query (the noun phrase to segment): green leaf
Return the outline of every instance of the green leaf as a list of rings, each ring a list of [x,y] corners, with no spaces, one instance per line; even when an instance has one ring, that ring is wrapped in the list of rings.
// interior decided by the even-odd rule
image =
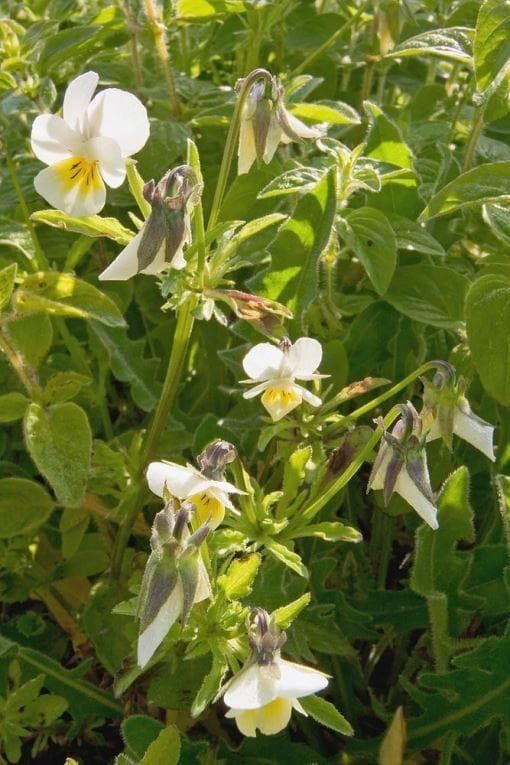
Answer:
[[[13,344],[20,353],[27,364],[32,368],[37,369],[51,348],[53,340],[53,329],[51,321],[47,315],[29,315],[17,317],[8,321],[5,326],[6,331]]]
[[[501,81],[507,70],[510,58],[510,16],[506,0],[485,0],[480,7],[475,30],[474,47],[474,58],[476,82],[478,90],[482,92],[490,88],[492,92]]]
[[[333,542],[344,541],[357,543],[362,541],[362,534],[356,529],[339,522],[321,522],[321,523],[309,525],[300,530],[294,535],[301,537],[311,537],[320,538],[326,541]]]
[[[461,62],[468,64],[472,64],[472,44],[473,30],[468,27],[452,27],[442,29],[430,30],[412,37],[398,44],[390,53],[386,54],[385,58],[400,58],[412,56],[433,56]]]
[[[0,634],[0,657],[15,655],[20,663],[26,667],[30,673],[44,674],[44,686],[67,700],[70,713],[77,722],[89,719],[116,718],[121,717],[121,706],[110,694],[77,677],[75,672],[65,669],[56,661],[39,651],[20,645]]]
[[[306,472],[305,468],[311,457],[312,453],[312,446],[305,446],[294,451],[286,461],[284,467],[282,494],[278,502],[276,510],[276,514],[278,518],[285,517],[285,512],[296,498],[301,484],[305,477]]]
[[[129,716],[121,723],[121,731],[123,740],[126,747],[137,760],[143,757],[146,750],[164,728],[164,725],[159,720],[142,714]]]
[[[443,674],[422,674],[419,683],[424,690],[412,686],[407,682],[403,682],[405,689],[424,710],[421,716],[410,721],[408,741],[413,750],[420,750],[431,745],[452,730],[459,736],[470,738],[473,732],[486,727],[496,719],[502,722],[506,730],[510,730],[510,677],[508,671],[508,657],[510,653],[510,633],[500,637],[493,636],[488,638],[474,650],[452,659],[454,670]]]
[[[432,198],[419,217],[423,219],[430,218],[456,212],[465,207],[477,206],[490,202],[497,202],[510,201],[510,162],[495,162],[480,165],[462,174],[446,185],[436,194]]]
[[[304,609],[308,606],[311,600],[311,596],[310,593],[305,593],[300,597],[285,606],[280,607],[273,611],[271,615],[274,619],[277,626],[281,629],[287,629],[302,611]]]
[[[385,293],[392,279],[397,261],[396,239],[393,230],[384,214],[378,210],[367,207],[362,207],[346,214],[342,222],[340,234],[354,254],[361,262],[367,273],[376,291],[381,295]]]
[[[0,245],[11,247],[17,250],[30,260],[32,260],[35,254],[33,241],[29,232],[26,226],[3,217],[0,220]]]
[[[484,221],[488,224],[496,237],[506,245],[510,245],[510,207],[493,203],[484,205],[482,213]]]
[[[16,263],[14,263],[0,270],[0,311],[9,303],[13,290],[17,271],[17,267]]]
[[[441,243],[430,234],[425,228],[425,224],[414,221],[394,213],[386,213],[386,216],[395,234],[397,249],[412,252],[418,252],[433,256],[444,257],[445,251]]]
[[[423,323],[442,328],[456,328],[464,318],[464,297],[469,285],[468,278],[448,268],[440,266],[418,265],[411,265],[398,268],[384,299],[399,311],[410,318]]]
[[[43,395],[43,401],[45,404],[52,403],[59,403],[67,401],[75,397],[83,387],[91,384],[92,380],[88,377],[71,370],[64,372],[57,372],[49,379],[44,388]]]
[[[510,405],[510,281],[506,276],[494,274],[480,277],[471,285],[466,298],[466,318],[468,342],[477,371],[484,387],[497,401],[506,406]]]
[[[297,322],[318,292],[318,270],[320,257],[328,245],[336,211],[336,174],[331,169],[298,203],[292,216],[283,224],[271,246],[272,258],[272,269],[262,277],[262,294],[283,304],[293,312]]]
[[[469,474],[467,468],[461,466],[449,478],[443,488],[437,504],[439,527],[436,531],[423,524],[418,530],[416,536],[415,558],[411,579],[411,586],[414,591],[423,596],[428,596],[449,591],[454,583],[458,582],[465,575],[466,567],[462,555],[457,554],[457,546],[460,541],[474,542],[473,513],[469,503]]]
[[[140,765],[178,765],[180,760],[181,748],[180,736],[178,730],[173,726],[168,726],[159,734],[156,740],[151,743],[140,762]]]
[[[271,539],[266,541],[266,549],[273,554],[273,556],[293,571],[304,578],[308,578],[309,574],[300,557],[297,553],[290,549],[285,545],[274,540]]]
[[[196,695],[191,708],[191,713],[192,717],[198,717],[217,694],[222,684],[224,676],[228,670],[228,665],[225,659],[214,656],[211,669],[204,679]]]
[[[221,575],[217,581],[218,586],[222,589],[228,599],[233,600],[244,597],[250,593],[252,585],[259,568],[261,560],[257,553],[249,553],[240,558],[234,559],[230,565],[226,574]]]
[[[403,168],[412,168],[414,163],[411,151],[404,141],[400,130],[394,122],[388,118],[376,104],[366,101],[364,107],[369,119],[369,130],[365,152],[365,156],[384,161]]]
[[[14,422],[22,418],[30,401],[27,397],[20,393],[16,392],[0,395],[0,423],[9,423]]]
[[[177,0],[176,5],[176,14],[178,18],[186,21],[197,22],[202,22],[224,14],[233,13],[242,13],[246,7],[244,0]]]
[[[338,101],[333,101],[329,102],[315,104],[307,103],[289,104],[289,110],[296,118],[320,122],[327,122],[331,124],[346,125],[360,124],[360,118],[357,112],[349,105]]]
[[[158,400],[159,392],[155,377],[159,364],[158,360],[144,358],[145,339],[141,339],[134,341],[130,340],[124,329],[107,327],[100,324],[92,323],[93,330],[109,354],[112,374],[120,381],[127,382],[130,386],[131,395],[135,404],[145,411],[151,411],[155,406]]]
[[[350,724],[331,703],[319,696],[312,695],[300,699],[299,701],[305,711],[310,716],[321,724],[345,736],[352,736],[354,732]]]
[[[33,402],[28,408],[24,420],[24,429],[27,448],[38,469],[52,487],[59,501],[63,504],[72,506],[80,503],[86,487],[91,454],[92,436],[86,412],[74,403],[57,404],[47,409]]]
[[[116,304],[99,290],[86,282],[78,279],[70,274],[62,274],[51,272],[40,272],[25,278],[14,294],[13,303],[16,310],[20,313],[47,313],[51,315],[62,315],[98,321],[108,326],[115,327],[125,326],[125,321]]]
[[[53,509],[54,502],[43,486],[33,481],[23,478],[2,478],[0,482],[0,539],[7,539],[21,534],[30,536],[45,523]]]
[[[73,217],[60,210],[49,209],[35,212],[31,214],[31,220],[38,223],[43,223],[49,226],[63,230],[81,234],[90,237],[106,237],[122,245],[128,245],[134,236],[133,232],[125,227],[115,218],[94,215],[86,217]]]
[[[321,177],[322,173],[313,168],[299,167],[287,171],[270,181],[258,194],[258,199],[263,199],[272,197],[288,195],[311,190]]]

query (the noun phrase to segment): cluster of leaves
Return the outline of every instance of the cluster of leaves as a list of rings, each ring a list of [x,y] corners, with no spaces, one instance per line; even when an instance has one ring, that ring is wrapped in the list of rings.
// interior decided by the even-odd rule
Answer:
[[[508,113],[510,12],[506,0],[426,0],[320,1],[178,0],[163,11],[151,1],[113,4],[7,0],[2,34],[0,229],[0,422],[0,557],[3,609],[0,627],[0,756],[13,763],[48,749],[48,758],[121,763],[302,762],[403,763],[506,763],[510,755],[509,609],[510,495],[508,438],[510,393],[510,120]],[[176,404],[157,445],[157,456],[185,464],[215,437],[235,443],[245,469],[234,477],[247,494],[240,502],[241,516],[229,520],[208,540],[215,581],[215,600],[196,606],[185,628],[174,626],[147,674],[136,668],[134,603],[149,550],[149,524],[160,505],[146,497],[118,576],[110,577],[113,550],[133,495],[147,426],[159,401],[179,309],[191,290],[186,276],[143,277],[99,287],[97,276],[129,240],[145,210],[136,182],[130,184],[141,205],[137,210],[127,184],[110,194],[103,214],[80,220],[43,207],[32,186],[40,165],[29,153],[30,126],[37,113],[58,110],[66,83],[84,69],[95,69],[103,81],[135,92],[148,105],[152,137],[137,158],[140,178],[158,178],[173,164],[200,161],[206,217],[211,206],[235,98],[231,85],[257,66],[269,67],[285,84],[287,108],[299,119],[328,124],[328,135],[319,141],[282,147],[271,163],[231,178],[215,226],[208,232],[209,270],[193,311],[195,322]],[[365,494],[368,471],[364,469],[322,507],[321,499],[371,436],[371,389],[408,377],[424,361],[437,358],[451,362],[467,381],[472,409],[497,426],[497,468],[457,440],[452,454],[437,441],[428,447],[432,484],[439,492],[439,531],[422,528],[404,501]],[[288,632],[287,652],[298,660],[316,664],[331,675],[327,698],[310,703],[306,711],[329,728],[300,716],[283,736],[243,741],[213,701],[225,677],[247,655],[244,621],[250,605],[265,607]],[[293,313],[285,328],[292,339],[308,333],[324,347],[323,408],[268,425],[259,404],[241,397],[242,357],[261,336],[249,322],[223,311],[229,286],[277,301]],[[412,381],[398,396],[419,402],[420,384]],[[366,403],[369,416],[355,427]],[[196,265],[194,244],[187,256]]]

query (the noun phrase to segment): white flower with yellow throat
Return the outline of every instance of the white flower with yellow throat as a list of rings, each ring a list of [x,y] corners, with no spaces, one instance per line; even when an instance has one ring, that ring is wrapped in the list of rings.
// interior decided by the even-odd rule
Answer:
[[[322,360],[322,348],[320,343],[313,338],[301,337],[293,344],[286,338],[277,346],[270,343],[260,343],[253,347],[243,359],[243,368],[250,379],[241,382],[256,384],[242,395],[248,400],[262,393],[261,402],[275,423],[280,420],[304,401],[314,407],[321,406],[321,399],[296,382],[296,380],[309,381],[325,377],[316,372]]]
[[[74,216],[81,217],[96,214],[103,208],[106,198],[105,184],[112,188],[117,188],[123,183],[126,173],[126,160],[140,150],[145,144],[149,136],[149,122],[145,107],[133,94],[116,88],[107,88],[93,97],[100,78],[95,72],[89,71],[71,81],[64,96],[62,117],[51,114],[38,115],[32,126],[31,137],[32,149],[37,158],[49,166],[38,174],[34,180],[36,191],[54,207]]]

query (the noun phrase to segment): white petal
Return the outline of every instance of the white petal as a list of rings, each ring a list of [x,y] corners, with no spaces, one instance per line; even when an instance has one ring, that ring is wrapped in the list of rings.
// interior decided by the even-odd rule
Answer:
[[[322,402],[320,398],[301,386],[295,386],[297,389],[298,387],[301,392],[303,400],[312,406],[317,407],[321,406]]]
[[[138,667],[143,668],[151,658],[168,633],[169,630],[179,617],[182,611],[183,603],[182,584],[178,581],[168,600],[165,602],[154,619],[139,637],[138,642],[137,657]]]
[[[114,280],[126,280],[134,276],[138,273],[138,259],[137,254],[140,241],[141,241],[143,229],[138,232],[129,243],[103,272],[98,277],[99,281]]]
[[[63,211],[70,215],[79,217],[97,214],[104,206],[106,198],[106,192],[104,184],[99,174],[98,170],[94,170],[92,182],[87,186],[78,179],[72,180],[69,169],[75,158],[71,157],[42,170],[34,179],[34,185],[37,192],[54,207]]]
[[[293,699],[291,700],[292,706],[292,708],[297,711],[301,714],[307,717],[308,717],[308,714],[297,699]]]
[[[79,154],[81,143],[80,136],[68,126],[64,120],[55,115],[44,114],[37,117],[34,121],[31,132],[31,146],[36,157],[46,164],[50,165],[74,155]]]
[[[87,126],[87,109],[97,86],[99,81],[99,77],[95,72],[89,71],[72,80],[68,87],[64,96],[63,107],[63,120],[73,129],[80,133],[84,132]]]
[[[290,349],[288,354],[289,364],[295,377],[299,379],[310,379],[321,363],[322,357],[322,347],[319,341],[312,338],[302,337],[295,342]]]
[[[299,386],[290,384],[280,384],[274,386],[268,387],[261,398],[261,403],[270,415],[275,423],[280,420],[302,403],[302,393],[303,389]]]
[[[325,135],[325,130],[316,127],[314,128],[308,126],[286,109],[286,116],[289,126],[293,133],[294,133],[301,138],[308,139],[319,138]]]
[[[273,158],[282,138],[282,130],[277,120],[274,115],[272,115],[266,139],[266,143],[263,158],[265,163],[269,164]]]
[[[275,665],[261,666],[256,663],[241,670],[231,681],[224,695],[224,700],[227,705],[236,709],[243,710],[256,709],[274,700],[278,695],[277,689],[279,673]]]
[[[479,418],[475,415],[466,413],[457,407],[455,411],[454,420],[454,432],[458,436],[472,445],[486,456],[492,461],[496,459],[493,446],[493,440],[494,426],[490,425]]]
[[[395,484],[395,491],[401,495],[415,510],[422,519],[433,529],[437,529],[439,525],[437,518],[437,509],[424,494],[423,494],[412,480],[404,466],[400,471]]]
[[[256,150],[252,120],[242,119],[239,133],[238,156],[238,174],[240,175],[248,172],[256,159]]]
[[[98,94],[90,104],[87,112],[91,137],[106,136],[115,140],[119,146],[123,157],[129,157],[138,152],[145,144],[149,136],[150,128],[146,109],[136,96],[120,89],[110,88]]]
[[[384,441],[380,447],[382,451],[382,458],[377,472],[373,475],[370,487],[371,490],[380,490],[384,488],[384,484],[387,468],[392,456],[392,451],[390,446]]]
[[[248,390],[243,393],[243,398],[247,399],[251,399],[264,392],[267,388],[271,386],[271,381],[265,381],[254,386]]]
[[[276,346],[269,343],[260,343],[255,346],[247,353],[242,362],[244,370],[249,377],[254,380],[266,380],[272,377],[277,377],[279,369],[284,357],[283,352]]]
[[[84,146],[84,150],[90,159],[98,161],[101,175],[106,184],[112,188],[118,188],[124,181],[126,174],[126,166],[119,147],[117,143],[113,139],[102,136],[88,140]]]
[[[190,467],[185,467],[174,463],[166,462],[153,462],[149,464],[147,471],[147,480],[150,490],[158,496],[163,497],[163,491],[165,486],[170,493],[179,499],[185,499],[201,491],[201,487],[204,482],[199,473]]]
[[[309,667],[305,666],[282,659],[277,659],[280,670],[280,680],[278,686],[278,695],[287,698],[299,698],[313,694],[320,690],[324,689],[328,683],[328,676],[324,673]]]
[[[198,603],[210,597],[212,593],[208,574],[203,560],[201,556],[198,557],[198,579],[196,593],[195,591],[194,603]]]

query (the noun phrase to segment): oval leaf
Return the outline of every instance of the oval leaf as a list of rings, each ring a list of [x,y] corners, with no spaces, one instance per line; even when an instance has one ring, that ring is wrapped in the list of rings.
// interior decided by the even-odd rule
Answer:
[[[27,410],[24,421],[24,429],[27,448],[39,471],[47,480],[53,489],[60,503],[73,506],[79,505],[86,487],[91,455],[92,436],[87,416],[79,406],[73,403],[58,404],[46,410],[38,404],[32,403]]]
[[[466,316],[468,340],[474,362],[483,385],[490,395],[505,406],[510,406],[510,345],[509,341],[510,321],[510,280],[504,276],[495,274],[481,277],[474,282],[469,290],[466,300]]]
[[[53,501],[44,487],[34,481],[22,478],[6,478],[0,480],[0,539],[6,539],[20,535],[31,535],[46,521],[52,510],[54,505]]]
[[[430,218],[454,212],[464,207],[484,204],[488,202],[501,202],[505,200],[510,200],[510,162],[495,162],[480,165],[462,174],[442,188],[438,193],[434,195],[425,209],[420,215],[421,219]]]
[[[463,320],[464,312],[464,297],[469,285],[468,278],[446,267],[423,265],[412,265],[402,267],[398,269],[388,291],[385,296],[385,300],[402,313],[410,318],[423,323],[442,328],[455,328]]]

